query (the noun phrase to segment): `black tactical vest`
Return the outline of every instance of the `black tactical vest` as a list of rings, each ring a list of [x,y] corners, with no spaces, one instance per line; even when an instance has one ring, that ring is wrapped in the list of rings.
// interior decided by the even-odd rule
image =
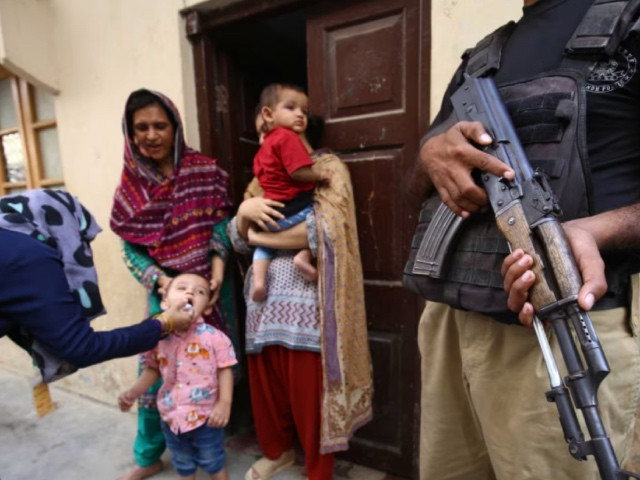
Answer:
[[[634,24],[636,13],[640,8],[640,0],[617,1],[595,0],[565,48],[565,58],[560,68],[523,81],[499,85],[499,90],[533,169],[545,171],[562,210],[562,221],[591,215],[593,211],[586,139],[586,100],[585,79],[598,61],[612,56],[620,43],[631,30],[637,30],[639,21]],[[433,278],[413,273],[413,264],[424,234],[441,200],[437,194],[427,200],[420,213],[419,225],[413,240],[410,257],[404,272],[404,282],[407,287],[429,300],[445,303],[457,308],[488,314],[501,321],[517,323],[517,316],[506,309],[506,295],[500,270],[503,259],[509,252],[508,244],[496,225],[493,212],[480,213],[465,221],[453,245],[453,250],[448,256],[443,278]],[[464,73],[474,76],[490,75],[499,68],[501,51],[515,24],[511,22],[486,37],[463,55],[463,65],[456,74],[461,80]],[[426,138],[441,133],[457,121],[453,115],[431,130]]]

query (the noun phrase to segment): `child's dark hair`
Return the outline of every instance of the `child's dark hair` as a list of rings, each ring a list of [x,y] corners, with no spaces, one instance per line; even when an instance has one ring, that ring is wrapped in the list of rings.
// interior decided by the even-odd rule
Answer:
[[[139,89],[130,94],[126,102],[125,113],[127,132],[130,137],[133,135],[133,117],[136,111],[151,105],[159,105],[164,110],[172,124],[175,132],[177,125],[173,114],[169,108],[162,102],[160,98],[147,89]]]
[[[272,83],[263,88],[260,97],[259,103],[260,107],[266,106],[272,108],[278,103],[282,90],[292,90],[306,95],[305,90],[301,87],[296,85],[284,83]]]

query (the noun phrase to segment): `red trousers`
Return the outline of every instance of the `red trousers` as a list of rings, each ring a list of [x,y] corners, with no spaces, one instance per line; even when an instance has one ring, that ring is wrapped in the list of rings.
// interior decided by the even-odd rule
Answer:
[[[319,454],[322,381],[322,372],[321,357],[319,353],[293,350],[279,346],[268,346],[259,354],[247,355],[252,407],[258,441],[266,457],[270,459],[276,459],[283,453],[293,448],[296,432],[304,451],[306,472],[309,480],[329,480],[333,479],[334,454]]]

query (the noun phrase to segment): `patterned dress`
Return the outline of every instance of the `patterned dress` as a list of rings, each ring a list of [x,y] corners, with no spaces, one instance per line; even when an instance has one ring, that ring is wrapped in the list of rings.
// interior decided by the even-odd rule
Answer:
[[[256,303],[251,300],[252,268],[248,271],[244,286],[244,295],[247,306],[246,327],[246,344],[245,349],[247,354],[259,354],[265,346],[280,345],[292,349],[320,352],[320,338],[317,285],[304,280],[293,264],[293,257],[297,251],[287,250],[279,250],[268,269],[267,282],[270,293],[264,302]],[[232,245],[239,253],[249,253],[251,250],[237,233],[235,217],[230,223],[228,230]],[[310,247],[313,253],[316,247],[314,221],[314,215],[310,214],[307,218]]]

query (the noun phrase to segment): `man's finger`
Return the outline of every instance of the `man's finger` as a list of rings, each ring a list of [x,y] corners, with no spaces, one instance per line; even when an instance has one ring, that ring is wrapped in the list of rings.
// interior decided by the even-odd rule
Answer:
[[[522,324],[526,326],[531,327],[533,323],[534,309],[531,303],[526,302],[519,313],[519,320]]]
[[[533,259],[530,255],[526,255],[522,249],[518,248],[504,259],[501,269],[501,274],[504,278],[504,289],[508,292],[510,291],[514,282],[533,266]]]
[[[452,200],[460,210],[471,212],[476,212],[483,208],[487,204],[488,200],[485,190],[474,183],[470,183],[467,185],[455,185],[456,191],[452,189],[449,193]]]
[[[512,181],[515,177],[515,173],[510,167],[493,156],[480,151],[480,155],[474,156],[474,167],[482,171],[488,172],[500,177],[504,177]],[[491,144],[493,141],[480,122],[459,122],[458,126],[462,134],[471,141],[481,146],[486,146]]]
[[[514,280],[509,292],[507,303],[508,308],[512,311],[516,312],[520,311],[527,300],[529,295],[529,291],[535,280],[535,276],[532,271],[527,270],[523,275]]]
[[[510,268],[520,259],[524,256],[524,252],[520,247],[505,257],[501,266],[501,276],[506,278],[509,273]],[[509,290],[505,279],[505,290]]]
[[[607,285],[606,278],[604,274],[604,262],[600,259],[592,259],[588,261],[580,261],[584,259],[578,259],[578,265],[583,277],[583,285],[579,292],[578,302],[583,309],[590,310],[597,299],[606,293]]]
[[[569,222],[563,225],[570,245],[575,257],[576,263],[582,277],[583,283],[578,296],[578,302],[581,308],[588,310],[592,307],[594,303],[606,293],[607,289],[607,283],[604,271],[605,266],[594,238],[589,232]]]

